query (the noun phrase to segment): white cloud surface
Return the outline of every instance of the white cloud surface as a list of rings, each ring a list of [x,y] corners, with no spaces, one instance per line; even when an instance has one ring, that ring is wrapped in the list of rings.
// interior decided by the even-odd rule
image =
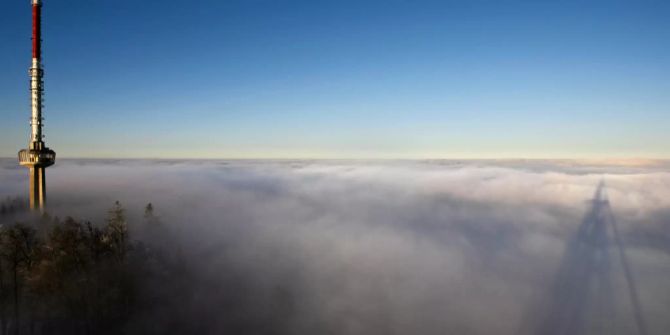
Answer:
[[[670,328],[670,290],[666,280],[670,274],[670,174],[665,162],[629,165],[571,161],[394,161],[378,162],[326,161],[67,161],[48,169],[50,212],[60,216],[71,215],[99,222],[114,199],[126,205],[135,221],[139,221],[142,206],[150,201],[178,237],[178,242],[195,272],[190,300],[178,302],[184,312],[179,314],[185,324],[198,324],[203,333],[218,333],[230,329],[264,334],[263,325],[271,325],[276,334],[540,334],[543,321],[558,313],[553,307],[561,271],[575,273],[575,269],[560,270],[570,253],[569,240],[574,239],[590,208],[598,182],[603,181],[630,260],[646,326],[654,334]],[[618,328],[634,335],[636,328],[627,285],[613,240],[610,234],[611,288],[606,295],[614,297]],[[23,193],[26,181],[25,171],[7,160],[0,161],[0,197]],[[598,291],[589,279],[582,291],[588,295],[578,333],[607,333],[590,311]],[[574,288],[564,287],[562,293],[569,294]]]

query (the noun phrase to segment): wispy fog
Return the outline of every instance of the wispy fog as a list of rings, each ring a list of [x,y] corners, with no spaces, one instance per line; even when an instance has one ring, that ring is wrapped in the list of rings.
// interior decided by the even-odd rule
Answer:
[[[50,214],[103,222],[106,210],[117,199],[129,210],[131,230],[140,228],[143,206],[150,201],[171,233],[164,245],[178,252],[188,267],[173,279],[184,282],[182,290],[162,292],[164,299],[158,307],[138,312],[129,330],[163,333],[178,331],[205,334],[237,333],[252,334],[663,334],[670,326],[670,163],[660,162],[621,165],[598,162],[552,161],[405,161],[371,162],[331,161],[124,161],[62,160],[47,171]],[[12,160],[0,160],[0,197],[24,195],[28,174]],[[153,283],[146,290],[161,290],[161,283]]]

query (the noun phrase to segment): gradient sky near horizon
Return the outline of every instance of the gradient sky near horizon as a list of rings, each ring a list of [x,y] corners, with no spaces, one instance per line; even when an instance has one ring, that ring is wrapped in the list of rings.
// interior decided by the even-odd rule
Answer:
[[[380,1],[164,0],[64,1],[44,0],[45,115],[47,143],[60,157],[235,158],[483,158],[645,157],[670,158],[670,4],[666,1]],[[30,9],[29,0],[5,0],[0,3],[0,157],[10,157],[27,145],[29,108],[27,69],[30,63]]]

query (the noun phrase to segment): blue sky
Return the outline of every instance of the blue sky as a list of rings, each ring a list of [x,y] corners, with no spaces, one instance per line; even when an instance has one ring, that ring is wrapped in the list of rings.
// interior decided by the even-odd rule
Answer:
[[[45,111],[47,144],[62,157],[251,158],[447,158],[670,157],[670,15],[670,6],[663,1],[313,1],[248,0],[228,1],[44,0]],[[28,69],[30,62],[30,1],[6,0],[0,3],[0,156],[12,156],[28,143]]]

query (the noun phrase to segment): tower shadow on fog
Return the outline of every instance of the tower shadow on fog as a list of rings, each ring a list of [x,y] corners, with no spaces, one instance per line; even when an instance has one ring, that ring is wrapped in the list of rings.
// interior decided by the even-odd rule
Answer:
[[[548,305],[539,322],[534,334],[543,335],[631,334],[632,329],[621,328],[621,322],[632,320],[637,334],[647,335],[647,329],[640,306],[637,289],[618,230],[616,221],[607,198],[605,182],[601,182],[597,188],[588,210],[576,234],[569,240],[549,297]],[[626,295],[616,293],[613,284],[613,274],[618,261],[626,282]],[[629,300],[633,315],[623,314],[617,307],[620,298]]]

